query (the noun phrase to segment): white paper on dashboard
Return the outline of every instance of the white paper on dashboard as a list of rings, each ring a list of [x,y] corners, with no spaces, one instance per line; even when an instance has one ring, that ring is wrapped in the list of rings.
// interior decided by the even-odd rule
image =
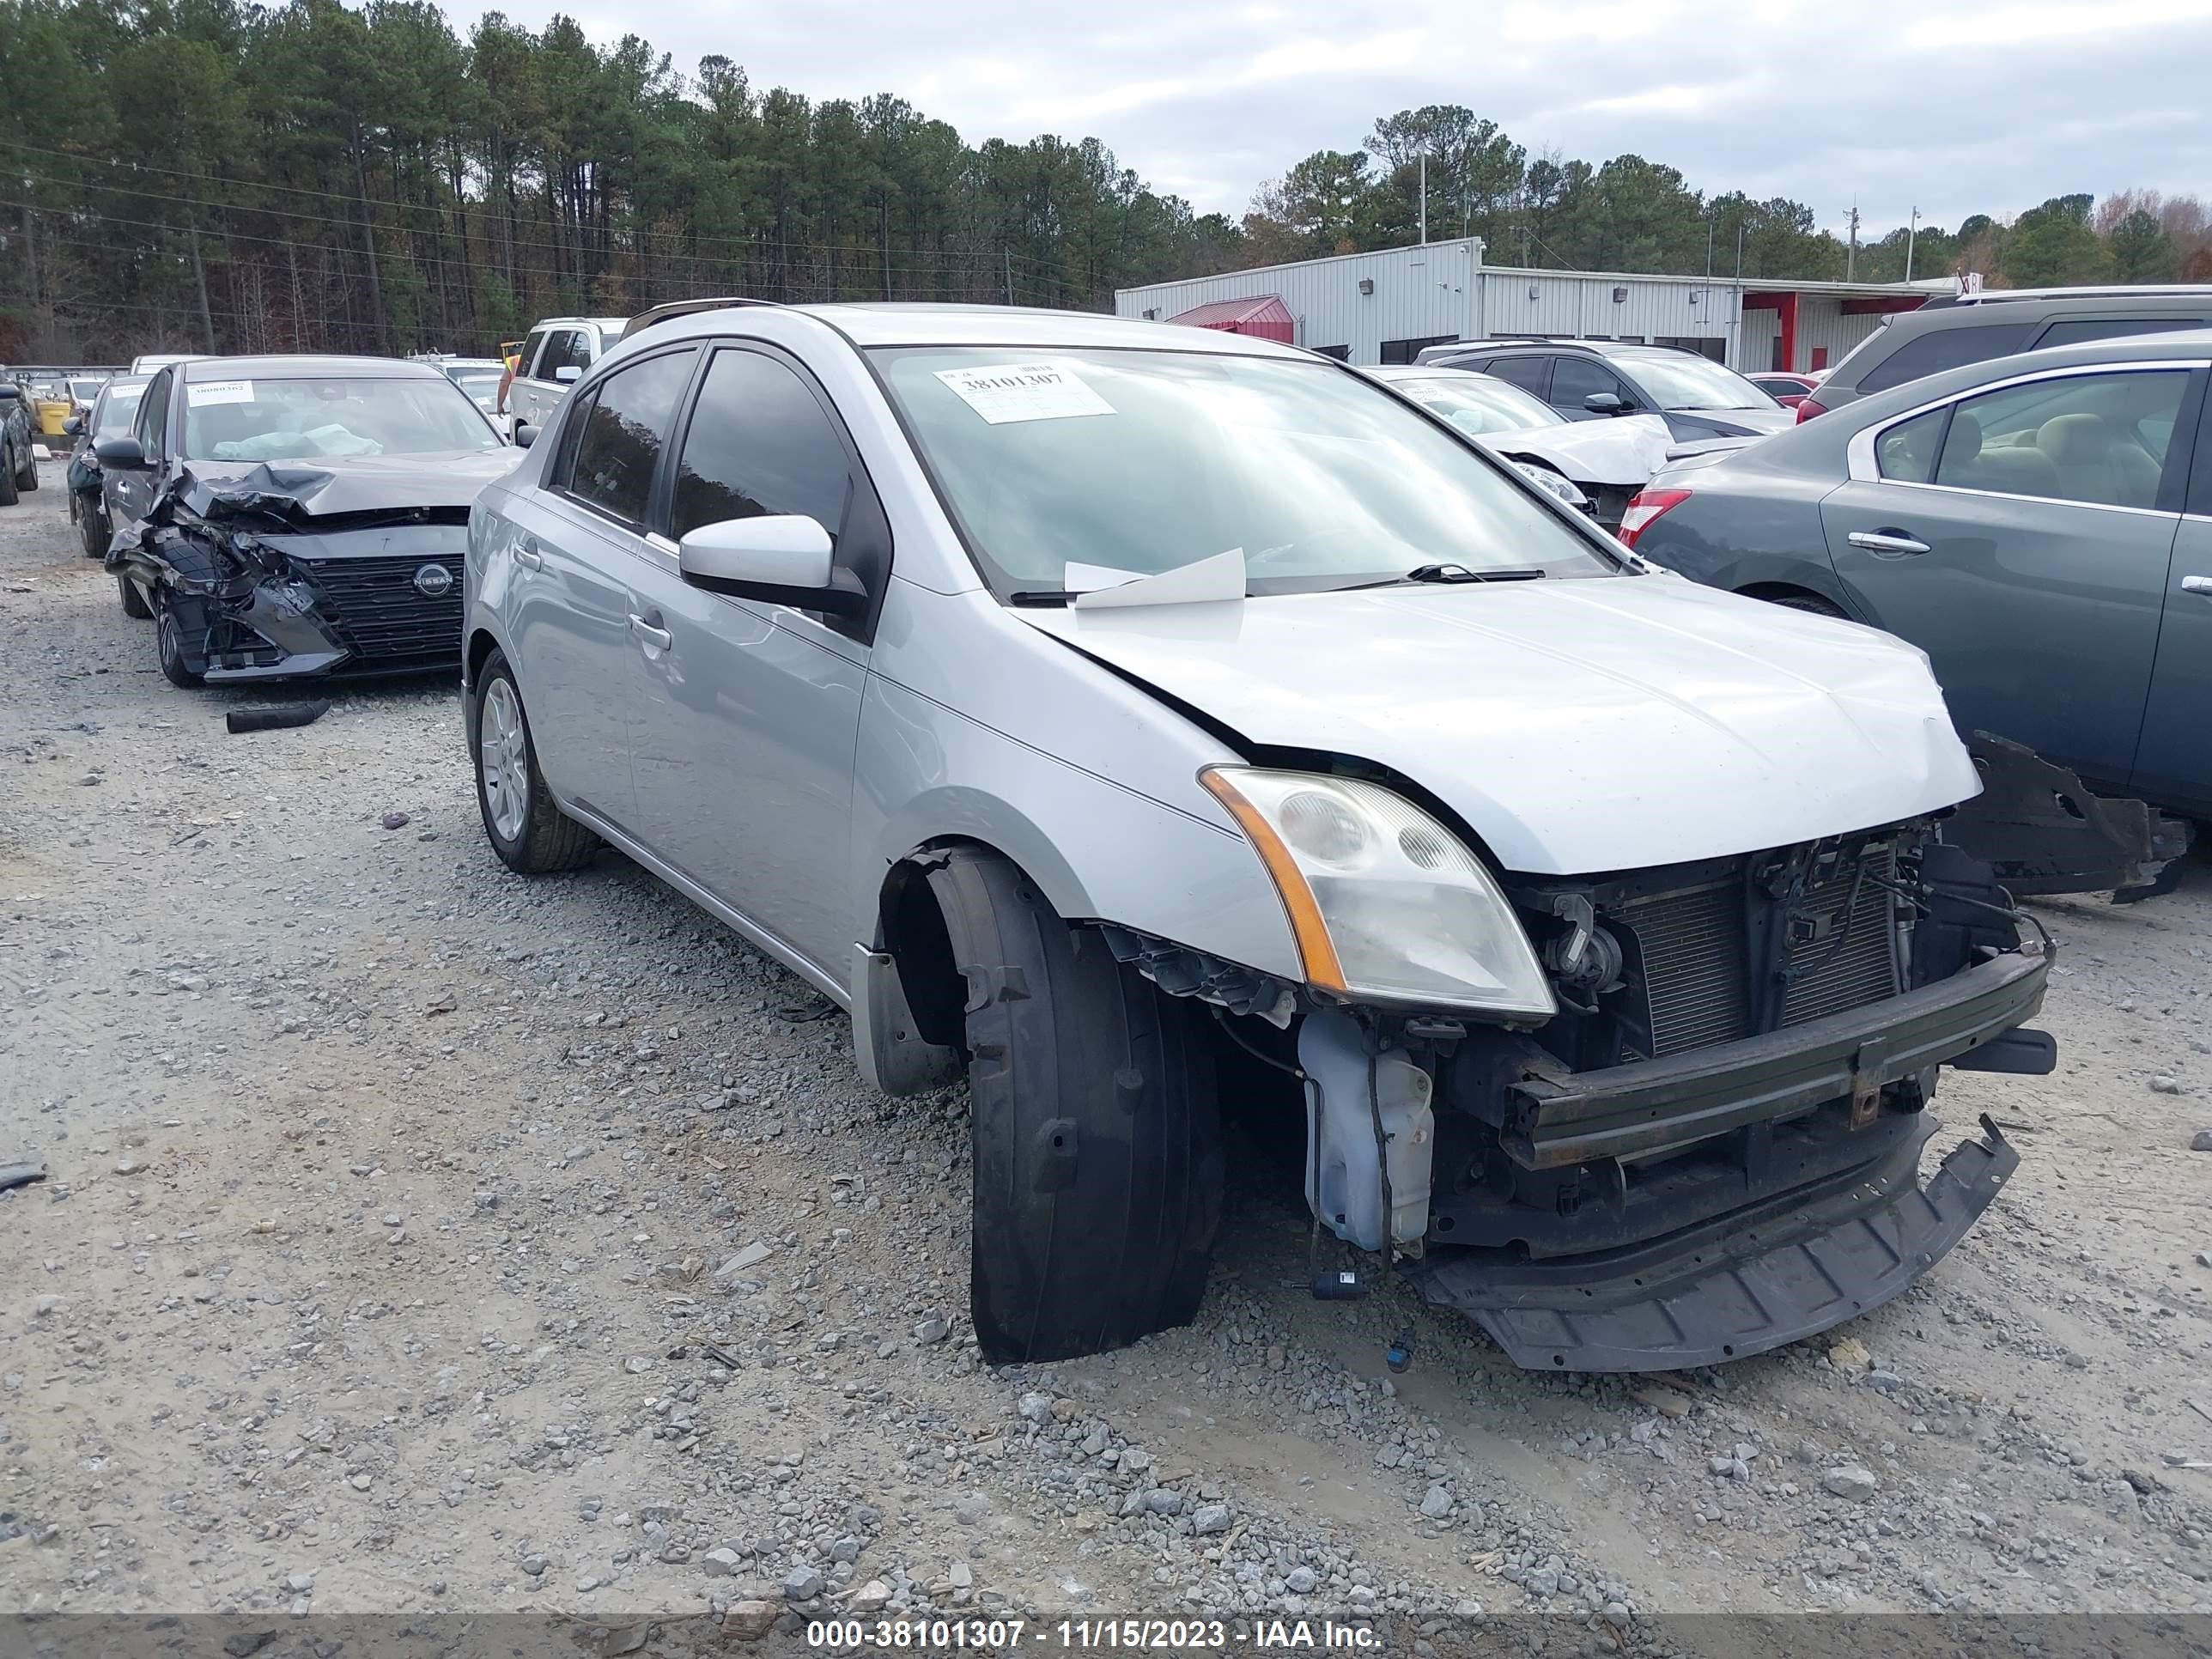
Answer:
[[[1181,567],[1117,585],[1078,593],[1069,601],[1072,609],[1097,609],[1164,605],[1209,603],[1243,599],[1246,595],[1247,573],[1243,550],[1240,547]]]
[[[252,380],[228,380],[188,384],[186,389],[188,408],[254,402],[253,386]]]
[[[990,424],[1116,414],[1111,405],[1066,364],[1047,361],[939,371],[935,376]]]

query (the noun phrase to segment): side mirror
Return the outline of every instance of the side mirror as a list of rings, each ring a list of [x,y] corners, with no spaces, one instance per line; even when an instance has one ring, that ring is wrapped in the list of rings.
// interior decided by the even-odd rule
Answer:
[[[100,441],[94,445],[94,453],[103,467],[123,471],[142,471],[149,468],[149,463],[138,440],[131,435]]]
[[[513,441],[515,447],[520,449],[529,449],[538,434],[538,428],[532,423],[518,422],[514,428]]]
[[[867,610],[868,594],[854,575],[835,566],[831,538],[817,520],[803,515],[764,515],[725,520],[701,526],[684,535],[679,545],[679,568],[685,581],[708,591],[842,616],[859,615]]]
[[[82,435],[84,429],[82,417],[73,414],[64,422],[64,435],[74,437]]]
[[[556,382],[562,384],[573,384],[580,378],[582,371],[580,367],[574,365],[562,365],[556,369],[554,378]]]
[[[1583,400],[1583,407],[1591,412],[1602,415],[1616,415],[1627,411],[1631,406],[1617,395],[1610,392],[1599,392],[1588,395]]]

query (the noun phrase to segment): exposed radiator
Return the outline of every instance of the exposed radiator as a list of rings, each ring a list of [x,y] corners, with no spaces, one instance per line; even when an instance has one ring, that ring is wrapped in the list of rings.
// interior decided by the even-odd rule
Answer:
[[[1698,1048],[1752,1035],[1753,974],[1741,869],[1728,879],[1629,901],[1618,914],[1640,947],[1653,1058]],[[1855,866],[1846,866],[1809,887],[1796,908],[1804,934],[1788,947],[1793,977],[1784,998],[1781,1024],[1791,1025],[1890,997],[1900,989],[1889,891],[1875,881],[1894,882],[1894,848],[1883,845],[1870,854],[1854,899]]]

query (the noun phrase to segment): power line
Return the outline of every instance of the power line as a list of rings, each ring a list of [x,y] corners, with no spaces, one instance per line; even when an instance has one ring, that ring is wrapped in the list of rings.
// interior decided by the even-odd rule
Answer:
[[[244,179],[114,158],[92,157],[0,139],[0,148],[98,167],[219,183],[234,188],[306,196],[348,204],[386,208],[396,213],[428,213],[441,218],[436,230],[402,226],[381,227],[409,235],[457,234],[444,223],[444,215],[459,210],[429,203],[403,203],[385,198]],[[64,189],[94,189],[118,194],[158,195],[166,200],[236,212],[290,216],[359,230],[362,222],[357,216],[311,214],[298,209],[175,195],[162,185],[142,190],[118,184],[25,173],[18,176]],[[685,230],[662,231],[634,228],[622,234],[641,238],[658,237],[743,247],[878,254],[887,251],[882,244],[845,245],[785,240],[766,241],[750,235],[725,235]],[[976,258],[1004,258],[1042,270],[1051,262],[1002,249],[978,252]],[[488,194],[473,199],[482,212],[497,216],[501,205]],[[503,244],[569,250],[568,243],[520,240]],[[66,213],[70,209],[37,208],[38,212]]]

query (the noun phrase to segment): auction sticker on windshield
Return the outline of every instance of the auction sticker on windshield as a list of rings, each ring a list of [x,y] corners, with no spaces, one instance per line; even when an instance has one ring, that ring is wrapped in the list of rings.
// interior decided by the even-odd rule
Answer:
[[[936,377],[990,424],[997,424],[1117,413],[1099,394],[1062,363],[1036,362],[937,371]]]
[[[186,389],[188,407],[248,403],[255,401],[252,380],[231,380],[189,384]]]

